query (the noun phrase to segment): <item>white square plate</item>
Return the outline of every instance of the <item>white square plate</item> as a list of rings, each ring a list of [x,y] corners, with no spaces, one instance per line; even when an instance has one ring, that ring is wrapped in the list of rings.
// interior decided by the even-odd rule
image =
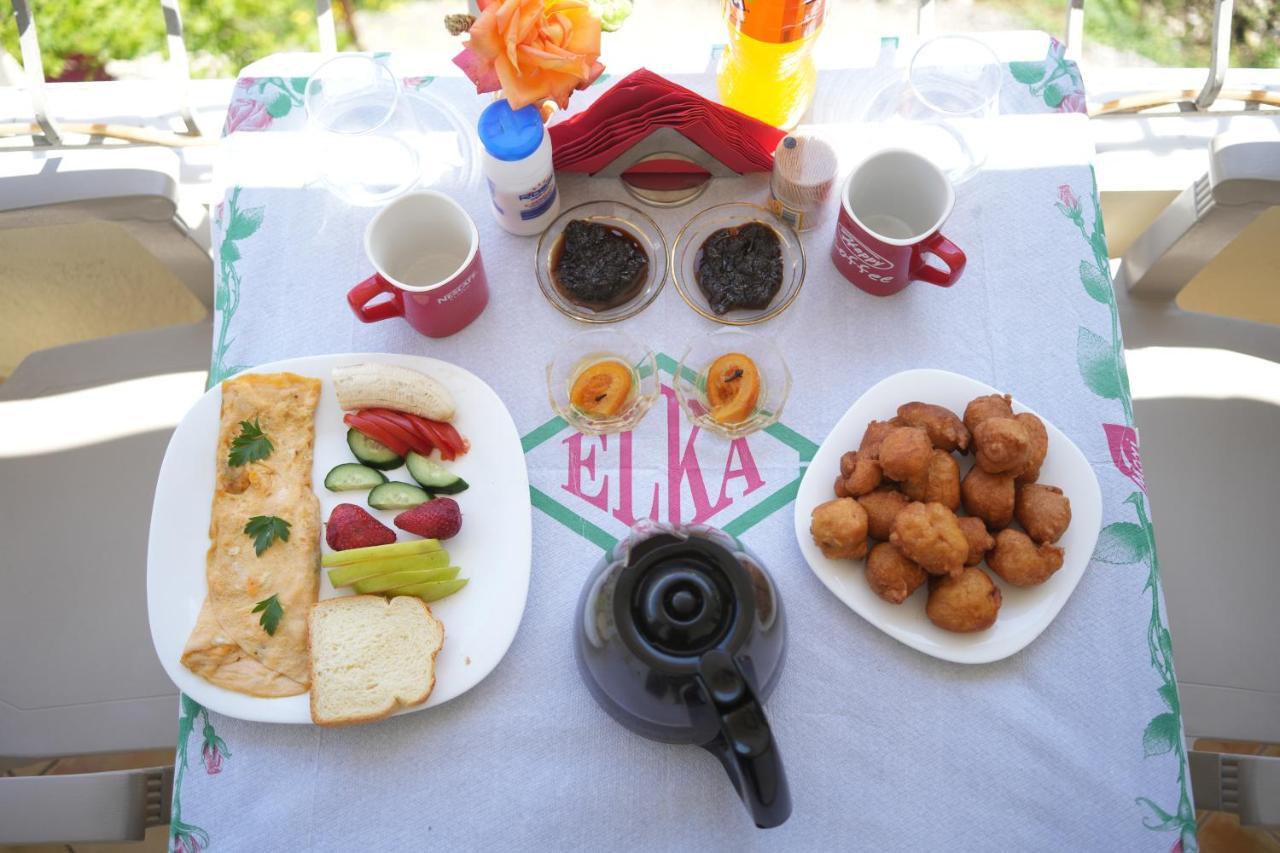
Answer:
[[[452,393],[458,409],[453,424],[471,444],[470,451],[447,465],[471,486],[456,497],[465,519],[460,533],[445,543],[454,564],[470,582],[455,595],[430,604],[433,613],[445,626],[446,640],[436,662],[436,684],[426,704],[402,710],[400,714],[438,705],[469,690],[497,666],[516,634],[526,601],[531,569],[531,505],[527,472],[518,432],[504,404],[485,382],[464,369],[436,359],[394,354],[320,355],[255,366],[253,373],[291,372],[324,382],[315,421],[316,436],[311,485],[320,500],[322,522],[338,503],[366,504],[364,492],[332,493],[322,486],[325,475],[336,464],[355,461],[346,443],[347,427],[332,387],[331,371],[337,365],[374,361],[400,365],[432,375]],[[164,669],[180,690],[211,710],[246,720],[310,724],[309,694],[278,698],[255,697],[220,688],[192,673],[179,660],[207,592],[206,561],[215,473],[215,453],[221,405],[221,386],[214,386],[192,407],[173,434],[163,461],[154,500],[148,552],[148,611],[153,643]],[[322,569],[319,596],[323,599],[351,593],[334,589]],[[383,472],[392,480],[412,482],[404,468]],[[368,510],[390,528],[395,512]]]
[[[937,369],[916,369],[893,374],[866,391],[836,424],[809,465],[795,500],[795,530],[801,551],[815,574],[837,597],[866,620],[894,638],[926,654],[957,663],[987,663],[1010,656],[1028,645],[1052,622],[1074,590],[1089,563],[1099,534],[1102,508],[1100,488],[1093,469],[1081,451],[1060,430],[1043,418],[1050,442],[1038,482],[1060,487],[1071,502],[1072,522],[1058,545],[1065,549],[1064,565],[1042,585],[1024,588],[1009,585],[981,564],[1002,591],[1003,601],[996,623],[987,630],[965,635],[934,627],[925,614],[926,587],[919,588],[900,606],[885,601],[872,592],[863,575],[864,560],[832,560],[823,555],[810,536],[810,515],[815,506],[834,498],[832,489],[842,454],[857,447],[869,421],[895,417],[898,406],[915,400],[941,405],[961,415],[967,403],[976,397],[1003,392],[968,377]],[[958,456],[962,477],[973,464],[972,455]],[[1012,405],[1015,412],[1032,411],[1015,398]]]

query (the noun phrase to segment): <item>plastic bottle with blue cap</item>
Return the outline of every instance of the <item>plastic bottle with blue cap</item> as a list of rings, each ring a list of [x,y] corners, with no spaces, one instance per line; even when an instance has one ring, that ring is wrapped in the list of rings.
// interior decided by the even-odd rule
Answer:
[[[491,104],[480,114],[478,133],[483,149],[482,160],[495,218],[504,229],[516,235],[533,235],[542,232],[558,214],[559,202],[552,160],[552,147],[538,108],[533,104],[514,111],[504,98]]]

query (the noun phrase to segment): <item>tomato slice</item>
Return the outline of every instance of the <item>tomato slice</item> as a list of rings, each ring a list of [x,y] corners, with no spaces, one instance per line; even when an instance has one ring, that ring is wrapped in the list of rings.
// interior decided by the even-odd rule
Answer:
[[[424,447],[424,442],[414,429],[407,427],[396,418],[389,416],[396,413],[373,409],[360,411],[361,416],[366,418],[382,427],[386,431],[395,436],[403,445],[423,455],[430,452],[430,446]]]
[[[421,428],[418,417],[406,413],[382,408],[365,410],[369,415],[392,422],[413,437],[412,448],[421,455],[429,455],[434,445],[431,435]]]
[[[403,456],[409,451],[409,446],[400,440],[397,435],[383,428],[383,425],[357,413],[347,413],[344,417],[344,423],[383,445],[399,456]]]
[[[469,445],[453,425],[449,423],[425,419],[425,423],[435,430],[441,440],[452,450],[455,455],[463,455],[468,451]]]
[[[422,427],[432,438],[433,442],[441,451],[442,456],[447,459],[455,459],[461,449],[448,430],[442,429],[443,425],[439,422],[428,419],[422,419]]]

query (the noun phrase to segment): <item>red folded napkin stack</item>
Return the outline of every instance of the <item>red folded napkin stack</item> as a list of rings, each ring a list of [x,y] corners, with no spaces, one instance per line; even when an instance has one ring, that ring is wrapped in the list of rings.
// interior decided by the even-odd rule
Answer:
[[[658,128],[671,127],[737,173],[768,171],[772,168],[774,151],[785,132],[722,105],[717,104],[646,69],[639,69],[616,83],[586,110],[550,127],[554,167],[558,170],[596,173]]]

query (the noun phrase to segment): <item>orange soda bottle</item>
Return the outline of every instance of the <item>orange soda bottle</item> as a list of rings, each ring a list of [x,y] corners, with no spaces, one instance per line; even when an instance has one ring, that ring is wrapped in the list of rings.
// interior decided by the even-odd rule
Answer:
[[[729,32],[727,45],[720,62],[717,79],[721,103],[777,127],[790,128],[797,124],[810,104],[816,88],[817,76],[811,52],[824,20],[826,0],[723,0]]]

